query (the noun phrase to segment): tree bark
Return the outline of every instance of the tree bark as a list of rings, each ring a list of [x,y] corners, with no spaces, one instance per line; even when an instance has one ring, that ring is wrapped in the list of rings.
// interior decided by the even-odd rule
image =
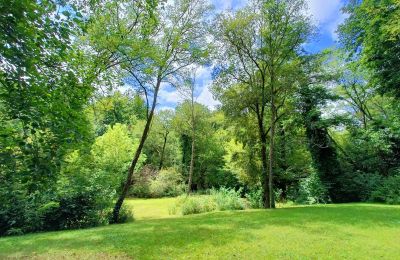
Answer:
[[[133,174],[136,166],[139,159],[145,142],[148,136],[149,131],[152,119],[153,118],[156,105],[158,92],[161,84],[161,79],[162,78],[158,77],[151,109],[149,114],[147,118],[146,124],[138,147],[133,158],[130,166],[128,170],[127,177],[120,195],[114,207],[113,212],[113,223],[118,223],[120,210],[131,185],[132,185]]]
[[[188,195],[191,193],[191,189],[193,174],[194,163],[195,145],[195,125],[194,106],[194,85],[191,90],[191,112],[192,130],[192,140],[191,155],[191,159],[189,172],[189,176],[187,193]]]
[[[265,133],[261,133],[261,146],[262,144],[261,150],[262,168],[263,188],[263,203],[265,208],[270,208],[270,201],[269,182],[269,175],[267,171],[267,139]]]
[[[168,132],[166,132],[164,136],[164,141],[161,154],[159,169],[160,170],[162,169],[163,165],[165,150],[166,145],[168,136]]]
[[[193,174],[194,163],[195,145],[195,140],[193,135],[192,140],[191,157],[189,173],[189,178],[188,183],[187,194],[189,195],[191,193],[191,189]]]
[[[270,208],[270,197],[268,181],[267,162],[268,164],[267,155],[267,136],[265,130],[263,119],[264,117],[261,111],[257,107],[256,111],[259,130],[259,135],[261,143],[261,150],[262,172],[262,177],[263,199],[263,204],[264,208]]]
[[[272,103],[271,110],[271,121],[270,136],[269,157],[269,175],[268,182],[270,198],[270,208],[275,208],[275,202],[273,186],[273,178],[274,158],[274,145],[276,122],[276,110],[274,102],[274,97],[272,97],[271,100],[271,105]]]

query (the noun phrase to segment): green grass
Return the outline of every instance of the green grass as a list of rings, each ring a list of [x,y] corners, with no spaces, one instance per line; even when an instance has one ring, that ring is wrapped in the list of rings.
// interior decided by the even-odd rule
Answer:
[[[176,202],[176,198],[163,198],[161,199],[127,199],[125,202],[126,205],[133,210],[135,220],[153,219],[170,218],[175,216],[169,214],[169,209],[174,206],[175,202]]]
[[[400,207],[371,204],[353,204],[295,207],[272,210],[257,210],[217,212],[182,217],[180,216],[172,217],[168,215],[168,203],[173,203],[173,199],[162,199],[160,200],[132,200],[128,202],[135,208],[137,221],[132,223],[81,230],[32,234],[19,237],[0,238],[0,258],[53,259],[61,258],[68,259],[184,259],[316,259],[400,259]],[[154,219],[157,215],[162,219]]]

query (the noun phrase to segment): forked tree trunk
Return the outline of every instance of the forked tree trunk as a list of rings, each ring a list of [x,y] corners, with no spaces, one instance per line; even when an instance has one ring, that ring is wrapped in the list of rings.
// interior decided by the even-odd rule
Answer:
[[[154,113],[157,101],[157,97],[161,82],[160,76],[158,77],[153,99],[152,106],[149,114],[147,118],[146,124],[138,147],[135,153],[134,157],[128,170],[127,176],[120,195],[114,207],[113,212],[113,223],[118,223],[120,210],[122,206],[124,200],[132,184],[133,176],[136,166],[141,154],[143,147],[148,136],[149,131],[151,123]]]

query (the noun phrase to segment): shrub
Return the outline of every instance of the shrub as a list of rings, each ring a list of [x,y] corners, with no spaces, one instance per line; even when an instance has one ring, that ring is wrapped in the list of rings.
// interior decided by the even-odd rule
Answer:
[[[222,187],[218,190],[214,189],[211,190],[210,193],[217,206],[217,209],[222,211],[227,210],[241,210],[245,208],[245,205],[243,200],[241,197],[241,190],[240,188],[237,192],[235,189],[231,189]]]
[[[135,177],[134,186],[133,184],[129,192],[129,196],[140,198],[149,198],[151,197],[150,186],[151,181],[156,177],[158,173],[154,166],[150,165],[145,165],[138,173]]]
[[[244,196],[246,197],[249,207],[255,209],[263,208],[263,196],[262,188],[257,188],[252,190]]]
[[[173,168],[168,168],[170,169],[161,170],[154,180],[150,181],[150,192],[152,197],[171,197],[181,195],[184,191],[184,187],[180,173]]]
[[[208,212],[212,211],[216,209],[216,205],[214,200],[210,196],[206,195],[201,195],[203,196],[181,196],[178,200],[174,207],[170,210],[170,213],[176,213],[177,209],[180,208],[181,214],[184,215],[196,214]]]
[[[108,217],[110,225],[111,224],[116,224],[132,222],[134,221],[134,215],[131,209],[127,206],[126,207],[124,203],[120,210],[118,221],[119,222],[114,223],[113,220],[113,218],[112,211],[109,211]]]
[[[386,203],[391,204],[400,204],[400,174],[394,176],[392,176],[383,181],[382,185],[375,190],[372,194],[371,198],[373,201]]]
[[[240,196],[241,190],[236,191],[233,189],[222,188],[218,190],[213,189],[210,191],[210,195],[181,196],[177,201],[177,203],[169,209],[170,214],[176,214],[179,208],[182,215],[196,214],[218,210],[222,211],[227,210],[241,210],[245,208],[245,204],[243,200]]]
[[[329,202],[329,200],[327,190],[324,186],[320,180],[319,176],[315,173],[312,173],[310,176],[300,181],[299,186],[298,195],[297,193],[296,203],[305,204],[312,204],[325,203]]]
[[[51,201],[39,207],[38,212],[42,222],[42,226],[44,230],[56,230],[60,228],[59,224],[60,218],[60,206],[59,202],[58,202]]]

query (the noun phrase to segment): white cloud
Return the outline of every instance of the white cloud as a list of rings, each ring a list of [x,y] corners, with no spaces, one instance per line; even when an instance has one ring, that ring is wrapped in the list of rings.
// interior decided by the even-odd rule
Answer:
[[[346,17],[341,11],[343,4],[342,0],[328,0],[330,1],[322,0],[307,0],[309,8],[309,12],[312,16],[314,21],[321,31],[321,33],[328,33],[333,40],[337,40],[337,35],[336,31],[339,24],[340,24],[344,21]]]
[[[202,91],[198,97],[197,98],[197,102],[206,106],[210,109],[215,109],[217,105],[220,105],[220,102],[214,99],[212,94],[209,89],[211,81],[210,83],[205,86],[204,86]]]
[[[171,104],[175,104],[183,100],[183,99],[179,92],[175,90],[169,91],[164,87],[166,86],[162,86],[160,90],[159,89],[159,93],[158,97],[159,97],[158,103],[164,104],[166,103]]]

